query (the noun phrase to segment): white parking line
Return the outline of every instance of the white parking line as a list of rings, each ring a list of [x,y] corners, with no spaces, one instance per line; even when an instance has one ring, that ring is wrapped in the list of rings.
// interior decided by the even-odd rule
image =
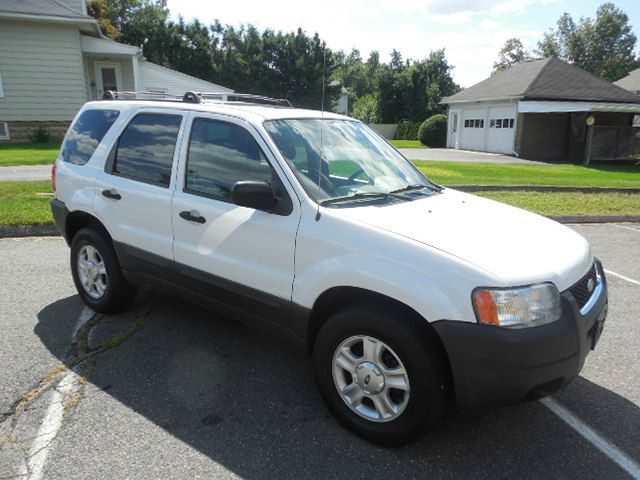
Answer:
[[[638,228],[631,227],[626,225],[614,224],[615,227],[622,228],[628,230],[634,231],[635,232],[640,233],[640,229]]]
[[[609,270],[606,269],[604,270],[607,275],[611,275],[636,285],[640,286],[640,281],[635,280],[631,278],[625,276]]]
[[[640,466],[624,452],[615,445],[600,435],[574,415],[567,409],[552,398],[548,397],[539,401],[571,427],[615,463],[628,473],[636,480],[640,480]]]
[[[45,475],[45,467],[56,437],[60,430],[64,417],[65,403],[70,401],[80,388],[80,378],[74,369],[67,374],[53,390],[46,412],[45,416],[40,425],[36,436],[30,447],[27,457],[27,468],[28,480],[42,480]],[[76,336],[80,328],[91,319],[96,313],[86,305],[79,316],[72,334],[72,341],[76,341]],[[77,370],[82,369],[78,365]]]
[[[78,376],[73,370],[63,378],[58,386],[54,389],[44,418],[39,428],[36,436],[29,450],[27,458],[27,471],[29,480],[40,480],[44,478],[45,472],[45,467],[55,439],[62,425],[64,414],[64,406],[65,402],[69,401],[78,390],[80,385]]]

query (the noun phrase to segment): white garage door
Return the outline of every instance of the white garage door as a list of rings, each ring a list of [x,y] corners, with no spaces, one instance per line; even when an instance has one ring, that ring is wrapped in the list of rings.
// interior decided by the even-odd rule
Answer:
[[[513,151],[513,143],[515,128],[515,121],[516,111],[515,106],[507,106],[503,107],[490,107],[488,111],[488,124],[486,130],[487,139],[486,140],[486,151],[490,152],[511,154]]]
[[[486,111],[483,109],[471,109],[463,111],[463,117],[461,135],[460,148],[466,150],[476,150],[480,151],[484,150],[485,130],[486,125],[484,124]]]

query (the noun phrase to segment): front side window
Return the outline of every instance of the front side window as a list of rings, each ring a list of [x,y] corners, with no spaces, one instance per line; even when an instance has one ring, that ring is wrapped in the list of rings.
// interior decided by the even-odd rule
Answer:
[[[418,189],[433,186],[428,179],[415,168],[400,154],[376,134],[359,122],[350,120],[318,119],[284,119],[265,121],[264,126],[291,167],[308,194],[317,201],[345,198],[362,198],[366,196],[395,194],[398,190]]]
[[[237,125],[220,121],[201,118],[196,118],[193,122],[188,150],[187,167],[185,182],[185,191],[224,200],[229,198],[233,185],[239,181],[261,181],[272,183],[272,170],[264,154],[253,136],[245,129]]]
[[[148,113],[142,113],[135,116],[128,125],[120,137],[115,154],[113,172],[132,179],[167,187],[169,187],[175,147],[183,116],[179,115]]]
[[[87,163],[91,157],[104,136],[111,127],[118,117],[120,112],[115,110],[86,110],[79,116],[77,120],[71,128],[65,140],[61,153],[62,161],[78,165],[83,165]]]

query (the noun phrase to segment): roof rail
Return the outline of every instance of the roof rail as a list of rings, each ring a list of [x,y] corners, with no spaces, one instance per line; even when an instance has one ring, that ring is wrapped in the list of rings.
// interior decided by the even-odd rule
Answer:
[[[103,96],[103,100],[144,100],[174,102],[195,103],[201,103],[209,101],[225,103],[228,102],[269,105],[280,107],[292,107],[291,101],[284,99],[278,99],[259,95],[240,93],[212,92],[198,92],[188,91],[183,96],[159,92],[113,91],[108,89]]]

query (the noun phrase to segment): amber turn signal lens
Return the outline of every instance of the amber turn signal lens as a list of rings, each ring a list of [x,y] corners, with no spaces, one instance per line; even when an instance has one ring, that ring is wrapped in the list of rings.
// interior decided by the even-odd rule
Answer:
[[[495,325],[500,325],[500,321],[498,315],[498,310],[492,294],[487,290],[480,290],[475,293],[475,304],[479,321],[483,323]]]

